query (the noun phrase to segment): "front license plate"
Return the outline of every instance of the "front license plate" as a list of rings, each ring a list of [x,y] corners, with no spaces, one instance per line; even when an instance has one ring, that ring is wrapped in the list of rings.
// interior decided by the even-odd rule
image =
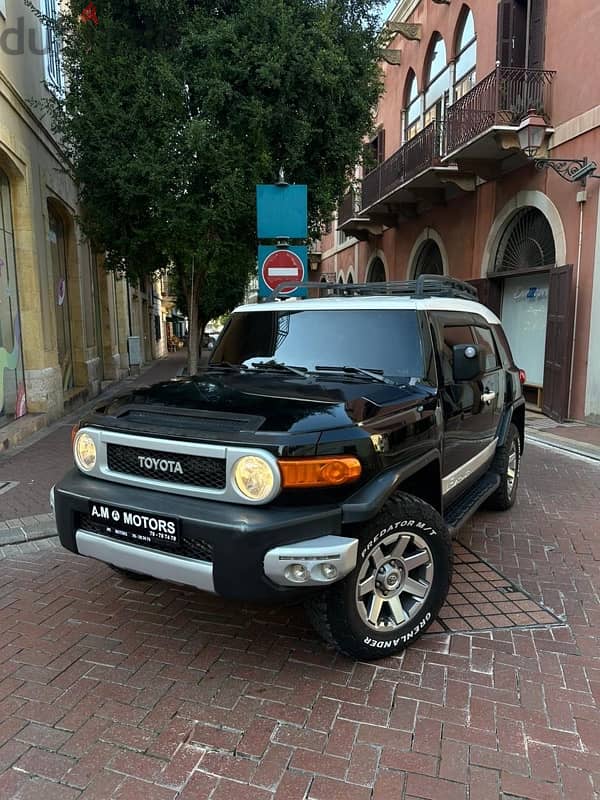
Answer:
[[[92,520],[105,528],[107,534],[115,538],[155,547],[165,546],[174,547],[179,546],[179,520],[169,517],[137,511],[131,511],[123,508],[89,501],[89,514]]]

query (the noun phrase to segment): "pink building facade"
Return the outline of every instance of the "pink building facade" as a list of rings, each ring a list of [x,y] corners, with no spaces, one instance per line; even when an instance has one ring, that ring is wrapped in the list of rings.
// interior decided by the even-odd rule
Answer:
[[[444,274],[475,282],[481,297],[502,318],[519,365],[527,371],[527,399],[557,419],[600,420],[600,180],[571,178],[581,164],[557,163],[563,159],[600,162],[600,86],[597,81],[596,33],[600,33],[600,5],[583,0],[401,0],[387,24],[394,35],[383,65],[385,90],[377,110],[369,156],[320,245],[320,261],[313,258],[313,280],[348,282],[409,279],[424,273]]]

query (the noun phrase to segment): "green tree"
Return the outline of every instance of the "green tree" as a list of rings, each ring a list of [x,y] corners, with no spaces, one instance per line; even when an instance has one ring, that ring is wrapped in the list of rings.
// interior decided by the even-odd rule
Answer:
[[[308,184],[311,231],[317,233],[343,193],[361,154],[361,144],[370,127],[381,84],[378,62],[381,44],[378,13],[382,0],[168,0],[96,0],[98,23],[80,18],[86,0],[77,0],[57,24],[62,37],[67,93],[51,107],[54,125],[63,141],[80,188],[82,228],[95,247],[106,253],[107,268],[123,270],[133,279],[170,266],[186,296],[190,325],[190,375],[197,371],[198,335],[208,318],[226,312],[240,300],[256,259],[255,184],[273,181],[282,165],[289,182]]]

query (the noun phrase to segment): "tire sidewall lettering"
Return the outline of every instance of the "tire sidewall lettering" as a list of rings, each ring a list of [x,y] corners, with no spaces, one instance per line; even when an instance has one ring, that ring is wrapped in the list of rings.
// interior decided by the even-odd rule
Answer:
[[[377,544],[382,539],[401,530],[412,530],[421,534],[426,534],[432,536],[436,536],[437,532],[434,528],[422,522],[418,521],[414,520],[403,520],[385,527],[372,537],[361,551],[361,557],[364,561],[368,554]]]
[[[399,635],[391,639],[378,639],[371,636],[365,636],[362,643],[374,649],[395,649],[410,642],[411,640],[416,639],[421,632],[426,628],[432,619],[432,612],[427,612],[423,617],[418,624],[405,634]]]

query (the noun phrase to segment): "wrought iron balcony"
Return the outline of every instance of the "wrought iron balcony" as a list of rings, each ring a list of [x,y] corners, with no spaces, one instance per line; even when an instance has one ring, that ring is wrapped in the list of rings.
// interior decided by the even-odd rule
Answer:
[[[532,108],[549,122],[551,111],[551,89],[555,71],[497,67],[467,93],[448,108],[446,113],[444,150],[447,158],[492,128],[500,126],[517,126]]]
[[[421,131],[365,177],[362,184],[362,209],[367,208],[409,181],[418,174],[438,163],[441,155],[441,124],[434,121]]]

